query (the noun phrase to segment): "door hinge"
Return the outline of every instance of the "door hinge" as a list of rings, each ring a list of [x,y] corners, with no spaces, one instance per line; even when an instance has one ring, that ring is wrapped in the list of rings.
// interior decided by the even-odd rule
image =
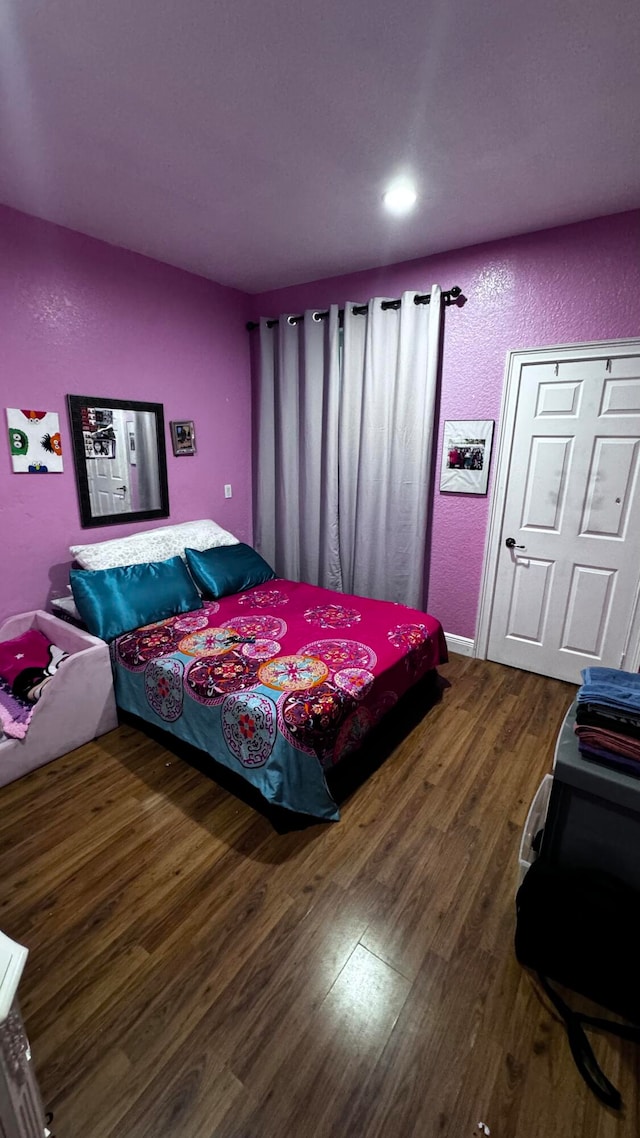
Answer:
[[[619,669],[622,669],[624,663],[626,659],[626,648],[621,654],[619,665]]]

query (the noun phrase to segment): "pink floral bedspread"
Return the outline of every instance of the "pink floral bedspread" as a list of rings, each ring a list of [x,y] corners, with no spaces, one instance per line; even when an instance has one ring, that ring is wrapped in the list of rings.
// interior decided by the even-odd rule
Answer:
[[[205,605],[202,609],[121,635],[113,647],[118,704],[180,736],[247,777],[270,801],[289,809],[335,819],[340,815],[326,787],[323,770],[343,760],[358,748],[370,730],[411,686],[448,657],[442,627],[435,618],[402,605],[340,594],[310,585],[279,579]]]

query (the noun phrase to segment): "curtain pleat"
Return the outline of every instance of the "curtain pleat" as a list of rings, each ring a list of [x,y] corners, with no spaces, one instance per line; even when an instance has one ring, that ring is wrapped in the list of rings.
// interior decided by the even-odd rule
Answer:
[[[273,567],[276,563],[276,422],[275,398],[277,337],[263,319],[260,324],[259,366],[257,388],[254,399],[254,413],[257,419],[257,428],[254,432],[254,542],[256,547]]]
[[[339,499],[339,432],[340,396],[342,382],[341,371],[341,338],[339,309],[337,305],[331,305],[326,323],[326,336],[324,357],[321,432],[316,482],[317,491],[320,502],[317,583],[334,590],[343,591],[340,550],[339,516],[336,504]],[[313,424],[311,428],[317,432],[317,424]]]
[[[279,330],[275,392],[276,496],[276,568],[280,565],[286,568],[286,576],[299,581],[301,573],[300,488],[301,445],[303,438],[301,430],[301,408],[303,400],[300,381],[305,372],[301,367],[301,348],[298,327],[285,320]]]
[[[368,319],[360,317],[346,318],[353,307],[351,303],[345,305],[345,318],[343,322],[343,355],[342,362],[343,382],[341,386],[338,437],[339,473],[338,517],[340,558],[344,591],[351,592],[354,578],[356,546],[353,539],[356,529],[358,499],[361,491],[361,478],[360,459],[362,447],[364,389],[363,384],[367,327]],[[345,375],[348,371],[351,380],[345,383]]]
[[[418,609],[423,606],[433,428],[438,369],[441,310],[441,289],[433,285],[429,307],[414,304],[415,292],[404,293],[400,309],[382,309],[382,297],[370,301],[367,320],[353,314],[353,304],[345,305],[343,379],[345,415],[341,422],[340,472],[341,504],[348,512],[340,531],[344,590],[380,599],[400,601]],[[364,334],[358,322],[367,325]]]
[[[303,321],[292,324],[283,316],[277,326],[268,329],[265,319],[260,323],[260,371],[256,404],[258,421],[254,500],[256,520],[253,537],[257,548],[281,576],[341,589],[337,525],[337,424],[340,378],[339,339],[339,309],[332,305],[328,320],[316,321],[310,311]]]

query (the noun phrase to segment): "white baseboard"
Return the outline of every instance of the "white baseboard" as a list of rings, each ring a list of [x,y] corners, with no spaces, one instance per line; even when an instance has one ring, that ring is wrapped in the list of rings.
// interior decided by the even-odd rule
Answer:
[[[465,656],[473,657],[475,653],[475,641],[471,638],[461,636],[444,632],[448,648],[452,652]]]

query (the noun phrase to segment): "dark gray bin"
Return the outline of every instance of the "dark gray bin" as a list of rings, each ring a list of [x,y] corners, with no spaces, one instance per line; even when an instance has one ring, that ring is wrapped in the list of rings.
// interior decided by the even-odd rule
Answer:
[[[540,856],[550,863],[564,866],[597,868],[608,871],[640,889],[640,779],[609,767],[583,758],[578,749],[578,741],[573,729],[576,708],[574,703],[568,711],[557,740],[554,764],[554,778]]]

